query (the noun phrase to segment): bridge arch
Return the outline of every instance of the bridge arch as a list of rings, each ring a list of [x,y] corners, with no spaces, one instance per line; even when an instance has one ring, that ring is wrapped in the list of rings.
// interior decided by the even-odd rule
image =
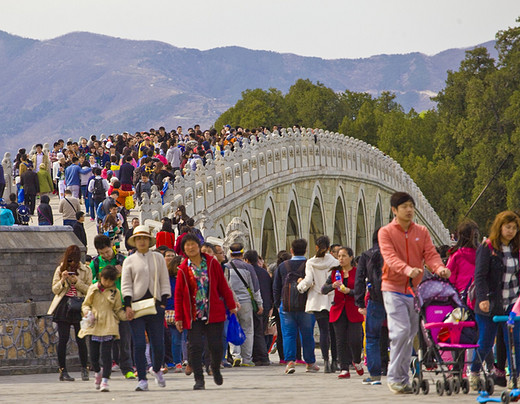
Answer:
[[[344,198],[344,192],[343,187],[340,186],[336,192],[333,225],[333,231],[332,244],[339,244],[343,246],[347,246],[349,238],[348,231],[348,227],[346,211],[346,206]]]
[[[302,231],[301,225],[300,208],[296,192],[294,185],[293,185],[289,194],[289,200],[286,217],[287,222],[286,226],[285,247],[286,250],[289,251],[292,241],[298,238],[301,238]]]
[[[364,192],[362,186],[359,191],[358,201],[356,215],[356,233],[355,248],[353,248],[356,256],[359,255],[368,248],[367,237],[366,205],[365,200]]]
[[[245,204],[242,210],[241,219],[248,231],[248,235],[249,245],[245,245],[246,250],[247,249],[255,249],[254,236],[253,238],[252,227],[251,216],[249,210],[249,206]]]
[[[374,226],[374,231],[386,224],[384,223],[383,222],[383,217],[380,192],[379,194],[379,191],[376,197],[375,213]]]
[[[323,199],[321,190],[320,186],[318,182],[316,182],[314,188],[312,196],[310,200],[311,201],[309,219],[309,229],[308,246],[309,254],[312,255],[311,252],[315,245],[317,238],[323,235],[327,234],[325,226],[325,216],[323,210]]]
[[[261,256],[268,262],[275,261],[278,250],[278,241],[276,223],[276,212],[275,210],[271,192],[269,192],[264,204],[263,215],[262,213],[261,236]]]

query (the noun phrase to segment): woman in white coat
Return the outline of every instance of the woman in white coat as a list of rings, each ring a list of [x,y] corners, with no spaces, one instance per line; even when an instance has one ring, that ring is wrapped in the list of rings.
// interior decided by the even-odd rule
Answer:
[[[306,262],[305,277],[299,281],[297,288],[300,293],[308,292],[305,311],[314,314],[319,327],[320,335],[320,346],[324,363],[324,373],[331,373],[331,368],[329,360],[330,335],[329,332],[329,313],[333,298],[333,292],[326,295],[321,293],[321,289],[330,275],[330,269],[335,266],[339,265],[339,261],[329,253],[330,241],[327,236],[320,236],[316,241],[316,255]]]

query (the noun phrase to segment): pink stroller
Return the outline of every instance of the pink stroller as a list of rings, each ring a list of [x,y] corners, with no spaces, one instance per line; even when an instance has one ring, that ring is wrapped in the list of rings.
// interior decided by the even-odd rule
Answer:
[[[461,391],[466,395],[469,391],[470,387],[468,379],[464,375],[464,368],[466,364],[466,350],[478,348],[478,332],[473,312],[465,306],[456,289],[449,281],[435,276],[425,280],[418,286],[415,301],[416,308],[420,314],[419,349],[417,357],[412,365],[412,371],[414,375],[412,386],[414,393],[418,395],[421,389],[424,395],[429,393],[429,384],[424,373],[439,375],[443,377],[436,380],[436,391],[440,397],[445,391],[447,395],[457,394]],[[485,390],[492,395],[494,388],[494,381],[487,373],[485,379],[480,381],[478,390]]]

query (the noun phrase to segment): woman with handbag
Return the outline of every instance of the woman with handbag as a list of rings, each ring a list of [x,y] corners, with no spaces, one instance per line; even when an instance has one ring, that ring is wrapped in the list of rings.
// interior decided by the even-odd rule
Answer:
[[[175,318],[177,330],[181,333],[186,329],[188,333],[189,351],[189,359],[194,375],[195,381],[194,390],[201,390],[205,389],[202,361],[202,354],[204,347],[204,337],[205,335],[211,359],[211,368],[216,385],[221,385],[223,380],[220,370],[220,365],[223,353],[222,339],[224,322],[226,318],[226,309],[224,302],[232,314],[237,312],[235,301],[219,262],[213,257],[201,252],[201,244],[199,239],[194,233],[187,233],[183,238],[181,247],[184,254],[187,258],[179,265],[175,291]]]
[[[164,318],[167,299],[171,294],[171,288],[165,260],[163,256],[149,249],[155,245],[155,239],[150,233],[149,226],[141,225],[135,228],[133,234],[128,240],[129,245],[136,248],[136,252],[124,260],[123,264],[121,286],[126,313],[130,324],[134,346],[134,357],[139,379],[136,391],[148,391],[146,360],[146,331],[153,354],[153,366],[149,371],[155,378],[157,384],[161,387],[165,387],[165,381],[161,369],[164,359]]]
[[[67,345],[70,335],[70,327],[73,326],[74,328],[81,366],[81,375],[83,381],[89,381],[89,373],[87,367],[87,347],[84,339],[77,336],[80,330],[81,312],[81,305],[90,285],[92,284],[92,272],[86,265],[80,262],[81,254],[80,248],[76,245],[71,245],[66,250],[62,261],[55,271],[52,283],[52,290],[55,295],[47,314],[53,314],[53,321],[57,323],[59,340],[57,350],[60,376],[59,381],[75,381],[68,373],[66,369],[66,355]]]

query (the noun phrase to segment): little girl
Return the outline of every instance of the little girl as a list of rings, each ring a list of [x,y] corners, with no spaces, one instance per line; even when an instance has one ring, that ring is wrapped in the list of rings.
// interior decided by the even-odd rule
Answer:
[[[115,285],[115,281],[119,275],[118,271],[113,265],[108,265],[101,271],[100,278],[100,282],[93,284],[89,288],[82,307],[82,311],[85,318],[94,317],[93,321],[80,331],[79,335],[82,339],[85,335],[91,335],[90,348],[90,352],[92,367],[95,373],[95,388],[103,392],[109,392],[108,380],[111,374],[112,362],[112,349],[113,341],[119,338],[119,320],[126,321],[126,314],[122,307],[122,302],[119,290]],[[100,350],[103,370],[101,375],[100,360]]]

